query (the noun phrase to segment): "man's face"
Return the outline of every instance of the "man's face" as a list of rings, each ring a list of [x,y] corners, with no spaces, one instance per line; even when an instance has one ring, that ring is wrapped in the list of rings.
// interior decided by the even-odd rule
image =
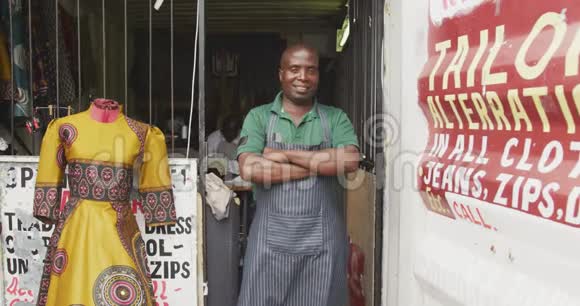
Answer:
[[[297,104],[310,104],[317,90],[319,81],[318,61],[318,57],[316,53],[307,49],[302,48],[288,52],[282,60],[281,67],[279,71],[279,77],[284,95],[288,99]]]
[[[237,121],[238,120],[228,120],[228,121],[224,123],[224,126],[222,130],[222,134],[223,134],[225,139],[229,142],[231,142],[238,136],[239,132],[239,125]]]

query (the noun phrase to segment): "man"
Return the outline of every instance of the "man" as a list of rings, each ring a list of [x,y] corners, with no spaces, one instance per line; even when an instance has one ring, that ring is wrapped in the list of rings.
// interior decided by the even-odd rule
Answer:
[[[272,103],[255,108],[248,114],[243,125],[238,153],[242,178],[256,185],[255,196],[257,204],[257,211],[251,227],[238,306],[331,306],[344,305],[347,301],[347,290],[346,279],[348,247],[343,202],[343,189],[337,177],[357,170],[359,157],[357,138],[352,125],[345,113],[339,109],[317,103],[314,97],[318,88],[319,77],[317,52],[309,47],[301,44],[290,47],[284,51],[280,62],[279,75],[282,90]]]
[[[221,125],[221,128],[213,132],[209,135],[207,139],[208,147],[208,153],[221,153],[225,155],[229,159],[234,160],[236,156],[236,148],[238,144],[239,139],[240,127],[240,120],[234,115],[229,115],[224,118]]]

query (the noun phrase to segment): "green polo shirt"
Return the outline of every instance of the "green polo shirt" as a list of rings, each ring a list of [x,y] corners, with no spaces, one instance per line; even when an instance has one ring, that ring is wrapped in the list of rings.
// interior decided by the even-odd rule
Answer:
[[[333,148],[343,147],[349,145],[353,145],[358,147],[357,137],[352,124],[345,112],[338,108],[316,103],[310,112],[305,115],[298,126],[295,125],[290,115],[284,112],[282,105],[282,95],[280,92],[273,102],[252,109],[245,118],[242,130],[240,136],[240,143],[237,151],[237,155],[248,152],[262,154],[266,144],[267,139],[267,131],[270,118],[272,112],[276,113],[279,117],[274,128],[274,137],[276,141],[284,143],[311,145],[316,145],[321,144],[324,138],[324,130],[321,124],[321,120],[315,108],[318,107],[320,112],[324,112],[331,129],[331,144]]]

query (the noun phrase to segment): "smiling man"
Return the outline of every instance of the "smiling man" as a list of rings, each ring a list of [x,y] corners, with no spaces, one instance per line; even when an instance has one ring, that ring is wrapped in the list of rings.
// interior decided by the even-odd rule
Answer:
[[[313,48],[300,44],[287,48],[281,57],[279,76],[282,90],[272,103],[255,108],[247,115],[242,129],[238,155],[242,177],[256,185],[257,211],[251,227],[238,306],[327,306],[344,305],[347,301],[346,271],[348,246],[344,213],[343,189],[337,177],[358,169],[359,154],[357,139],[351,122],[342,110],[318,103],[315,97],[319,83],[318,54]]]

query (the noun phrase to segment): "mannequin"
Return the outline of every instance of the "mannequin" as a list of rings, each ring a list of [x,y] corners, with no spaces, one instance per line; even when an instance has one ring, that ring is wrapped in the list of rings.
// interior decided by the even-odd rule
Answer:
[[[86,111],[53,120],[48,126],[42,142],[34,196],[33,215],[42,222],[56,225],[48,247],[39,289],[37,306],[86,305],[130,305],[155,306],[155,297],[147,264],[146,246],[132,211],[132,193],[134,167],[138,164],[138,186],[145,226],[175,225],[177,218],[175,208],[164,135],[158,128],[124,116],[121,104],[109,99],[95,99]],[[69,198],[62,209],[60,196],[65,185],[65,175],[70,188]]]
[[[114,122],[117,118],[120,112],[120,104],[113,100],[100,98],[94,100],[90,109],[91,117],[95,120],[104,123],[109,123]]]

